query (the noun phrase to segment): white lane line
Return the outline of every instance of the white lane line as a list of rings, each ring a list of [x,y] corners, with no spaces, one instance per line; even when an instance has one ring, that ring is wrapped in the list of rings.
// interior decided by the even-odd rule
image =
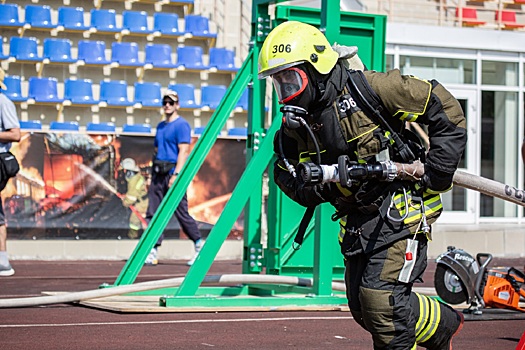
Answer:
[[[12,328],[35,327],[64,327],[87,326],[97,326],[120,325],[135,325],[158,324],[175,324],[192,323],[213,322],[217,323],[238,322],[254,322],[277,321],[293,321],[326,320],[349,320],[354,318],[352,317],[283,317],[281,318],[276,318],[232,319],[207,319],[185,320],[146,321],[116,322],[102,322],[84,323],[42,324],[18,324],[0,325],[0,328]]]

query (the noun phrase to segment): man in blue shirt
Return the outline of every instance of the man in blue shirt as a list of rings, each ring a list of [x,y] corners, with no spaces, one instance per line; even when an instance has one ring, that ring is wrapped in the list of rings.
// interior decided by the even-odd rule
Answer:
[[[16,113],[16,109],[12,101],[7,98],[4,93],[0,93],[0,153],[4,153],[10,150],[12,142],[18,142],[20,139],[20,125]],[[7,244],[6,246],[7,236],[6,221],[1,199],[0,200],[0,276],[12,276],[15,272],[9,262],[7,252]],[[0,88],[3,92],[8,89],[4,83],[5,74],[4,70],[0,67]]]
[[[178,95],[175,91],[167,90],[163,98],[163,108],[165,119],[157,125],[156,134],[154,143],[155,149],[155,155],[153,163],[151,184],[148,191],[149,204],[147,209],[146,218],[149,222],[155,213],[167,192],[174,182],[177,176],[181,170],[189,154],[189,148],[191,141],[191,127],[187,121],[178,115],[179,105]],[[179,223],[181,228],[195,244],[195,255],[187,264],[192,265],[202,247],[203,243],[200,232],[195,221],[188,212],[188,205],[187,196],[185,193],[174,213]],[[157,249],[162,243],[164,236],[163,233],[145,262],[149,265],[155,265],[158,263],[157,254]]]

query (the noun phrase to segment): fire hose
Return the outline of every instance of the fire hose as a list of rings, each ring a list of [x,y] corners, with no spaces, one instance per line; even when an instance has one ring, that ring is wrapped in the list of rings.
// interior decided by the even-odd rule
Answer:
[[[169,279],[145,282],[109,288],[69,293],[59,295],[24,298],[0,299],[0,308],[21,307],[76,302],[80,301],[149,290],[180,286],[185,277]],[[480,192],[480,193],[514,203],[521,206],[525,206],[525,191],[516,188],[496,181],[462,171],[456,171],[453,180],[455,185]],[[203,284],[211,284],[228,285],[258,283],[263,284],[285,284],[308,287],[312,286],[313,282],[309,279],[286,276],[264,275],[234,274],[232,275],[212,275],[204,277]],[[408,180],[420,180],[424,173],[423,163],[415,162],[411,164],[404,164],[394,163],[397,177]],[[333,290],[342,291],[346,290],[344,284],[333,282],[332,286]]]
[[[101,289],[92,290],[55,295],[24,298],[0,299],[0,308],[28,307],[33,306],[77,302],[99,298],[163,288],[178,287],[184,281],[184,277],[179,277],[167,279],[144,282]],[[232,275],[209,275],[205,277],[202,283],[204,285],[226,285],[233,286],[241,284],[270,284],[291,285],[303,287],[312,287],[313,283],[312,279],[288,276],[266,275],[230,274]],[[332,289],[335,291],[345,291],[345,284],[332,281]]]

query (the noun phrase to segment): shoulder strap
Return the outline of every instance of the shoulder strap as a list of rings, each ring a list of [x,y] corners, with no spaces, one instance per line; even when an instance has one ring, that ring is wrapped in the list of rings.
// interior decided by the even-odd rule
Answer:
[[[374,116],[382,127],[386,130],[390,132],[394,141],[393,147],[396,149],[403,162],[408,163],[415,161],[416,157],[406,143],[400,138],[399,133],[395,131],[382,115],[381,112],[385,110],[378,95],[375,92],[369,84],[362,71],[348,70],[348,82],[347,82],[349,90],[354,93],[354,96],[358,98],[361,103],[368,111],[370,116]]]

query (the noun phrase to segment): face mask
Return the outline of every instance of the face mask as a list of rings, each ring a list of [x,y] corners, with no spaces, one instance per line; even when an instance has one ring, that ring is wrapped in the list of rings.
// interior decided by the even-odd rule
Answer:
[[[275,90],[278,96],[279,103],[284,104],[299,96],[305,89],[308,84],[308,79],[306,73],[302,70],[296,67],[292,67],[284,70],[272,75],[272,78]]]
[[[135,174],[135,172],[130,170],[125,170],[125,178],[128,180],[134,176]]]

